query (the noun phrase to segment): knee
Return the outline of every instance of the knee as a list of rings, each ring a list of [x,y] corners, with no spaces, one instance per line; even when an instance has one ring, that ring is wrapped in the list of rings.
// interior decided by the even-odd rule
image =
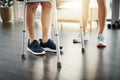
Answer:
[[[37,9],[38,5],[38,3],[30,3],[27,5],[27,9],[30,10],[35,11]]]
[[[43,9],[46,9],[51,10],[52,6],[52,4],[48,2],[44,2],[46,3],[41,3]]]
[[[100,0],[102,1],[98,1],[98,6],[99,8],[103,8],[106,7],[106,1],[104,0]]]

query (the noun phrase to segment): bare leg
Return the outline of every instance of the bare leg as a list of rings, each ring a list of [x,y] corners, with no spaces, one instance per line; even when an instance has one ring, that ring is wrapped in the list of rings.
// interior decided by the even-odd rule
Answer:
[[[106,19],[106,0],[97,0],[98,4],[98,18],[100,29],[99,28],[98,38],[98,42],[97,47],[106,47],[106,45],[103,35],[102,35],[104,30]]]
[[[32,40],[35,40],[34,33],[34,25],[35,19],[34,21],[35,14],[36,8],[37,10],[38,3],[29,3],[27,6],[27,14],[26,18],[27,26],[30,38],[30,43],[34,41]]]
[[[98,4],[98,18],[100,29],[98,34],[102,34],[104,30],[106,18],[106,0],[97,0]]]
[[[43,54],[45,54],[45,51],[52,51],[56,52],[56,45],[49,39],[48,38],[48,33],[51,20],[50,21],[51,17],[51,7],[52,7],[51,3],[46,2],[42,2],[41,4],[42,8],[41,20],[42,26],[42,42],[40,38],[40,45],[36,39],[35,41],[34,32],[34,24],[35,20],[34,18],[35,14],[38,4],[39,3],[32,3],[27,6],[27,22],[28,30],[30,38],[30,44],[28,41],[28,51],[33,53],[34,54],[38,55]],[[62,49],[62,47],[59,48]]]
[[[86,32],[87,22],[88,24],[89,12],[89,6],[90,0],[82,0],[83,4],[82,2],[82,18],[83,28],[83,32]]]
[[[42,7],[42,18],[41,16],[42,20],[41,18],[42,22],[41,20],[42,24],[42,42],[44,43],[48,41],[48,35],[49,29],[51,18],[51,7],[52,7],[51,3],[45,2],[47,3],[41,3]]]

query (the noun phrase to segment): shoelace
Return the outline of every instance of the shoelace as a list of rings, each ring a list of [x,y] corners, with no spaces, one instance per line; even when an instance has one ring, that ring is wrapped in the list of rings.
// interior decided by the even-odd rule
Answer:
[[[99,41],[104,41],[104,37],[101,35],[99,35],[98,38]]]
[[[38,42],[34,42],[33,46],[36,48],[38,48],[39,47]]]

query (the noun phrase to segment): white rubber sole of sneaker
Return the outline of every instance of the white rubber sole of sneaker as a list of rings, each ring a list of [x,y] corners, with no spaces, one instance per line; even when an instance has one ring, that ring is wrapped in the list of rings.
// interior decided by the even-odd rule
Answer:
[[[55,50],[48,48],[42,48],[46,51],[55,52],[57,52],[57,50]],[[62,49],[59,50],[62,51]]]
[[[45,51],[38,53],[34,52],[28,48],[27,47],[27,51],[30,52],[35,55],[42,55],[47,53]]]

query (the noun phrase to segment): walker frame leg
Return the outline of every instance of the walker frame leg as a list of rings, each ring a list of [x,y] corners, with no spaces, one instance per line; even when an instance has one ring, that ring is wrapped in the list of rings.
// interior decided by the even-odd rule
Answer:
[[[55,14],[51,17],[53,17],[53,25],[55,28],[55,38],[56,42],[57,56],[57,68],[61,68],[62,67],[61,62],[60,49],[59,35],[59,29],[57,19],[57,13],[56,4],[56,0],[53,0],[53,14]]]
[[[23,50],[22,59],[26,59],[25,52],[26,54],[26,8],[27,4],[25,2],[24,5],[24,15],[23,28]]]
[[[81,48],[81,52],[84,53],[85,51],[85,45],[83,33],[83,29],[82,16],[82,11],[81,13],[82,9],[81,7],[80,11],[81,9],[80,14],[80,27],[81,39],[81,43],[82,47]],[[81,5],[82,8],[82,0],[80,5]]]

